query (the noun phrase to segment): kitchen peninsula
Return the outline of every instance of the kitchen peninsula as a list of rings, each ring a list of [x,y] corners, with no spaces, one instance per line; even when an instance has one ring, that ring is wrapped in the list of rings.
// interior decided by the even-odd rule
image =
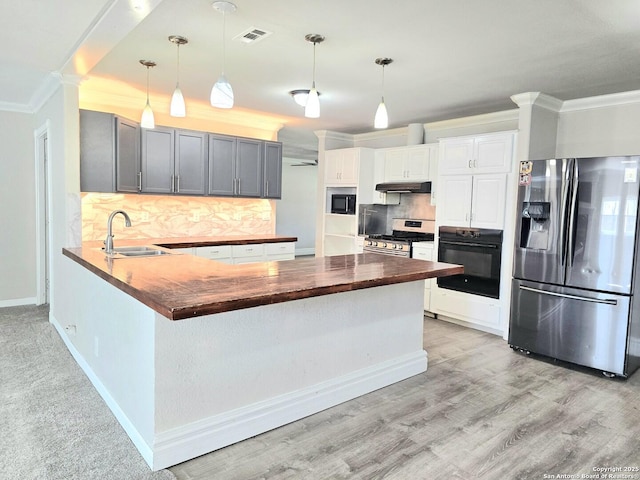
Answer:
[[[182,253],[143,258],[108,258],[95,244],[63,250],[66,276],[63,306],[52,320],[70,350],[152,469],[164,468],[277,427],[422,372],[427,369],[427,355],[422,346],[423,279],[463,272],[460,266],[373,254],[364,254],[230,265]],[[169,246],[167,242],[147,242]]]

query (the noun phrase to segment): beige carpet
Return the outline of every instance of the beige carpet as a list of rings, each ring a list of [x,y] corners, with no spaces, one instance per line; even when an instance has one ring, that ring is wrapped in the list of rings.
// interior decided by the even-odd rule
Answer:
[[[113,415],[68,351],[54,328],[48,321],[48,308],[28,306],[22,307],[0,308],[0,477],[4,479],[66,479],[132,480],[137,479],[176,479],[168,470],[152,472]]]

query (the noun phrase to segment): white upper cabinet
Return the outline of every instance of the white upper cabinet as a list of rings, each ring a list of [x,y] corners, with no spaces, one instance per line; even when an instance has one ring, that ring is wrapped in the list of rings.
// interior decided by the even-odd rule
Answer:
[[[361,149],[357,148],[345,148],[347,149],[330,150],[325,152],[324,158],[326,163],[325,172],[325,185],[342,185],[357,186],[359,178],[358,176],[359,172],[360,153]]]
[[[499,133],[468,137],[445,138],[440,141],[439,172],[446,175],[459,174],[494,173],[506,173],[510,171],[513,157],[514,139],[514,132],[503,132]]]
[[[426,181],[430,179],[430,164],[432,160],[431,156],[438,155],[434,145],[418,145],[416,146],[400,147],[387,149],[383,151],[384,157],[384,181],[388,182],[417,181]]]

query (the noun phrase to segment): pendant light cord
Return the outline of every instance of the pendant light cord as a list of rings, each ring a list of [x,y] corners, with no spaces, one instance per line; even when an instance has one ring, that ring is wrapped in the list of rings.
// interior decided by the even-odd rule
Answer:
[[[179,86],[180,74],[180,55],[179,53],[180,43],[177,43],[177,81],[176,85]]]
[[[149,65],[146,66],[147,70],[147,106],[149,103],[149,67],[150,69]]]
[[[382,102],[384,102],[384,87],[385,81],[384,83],[385,78],[384,74],[385,70],[385,66],[383,63],[382,68],[382,92],[381,99],[382,97]]]
[[[223,10],[223,37],[222,41],[223,47],[223,64],[222,73],[224,76],[226,69],[226,10]]]
[[[315,88],[315,81],[316,61],[316,42],[313,42],[313,80],[312,87]]]

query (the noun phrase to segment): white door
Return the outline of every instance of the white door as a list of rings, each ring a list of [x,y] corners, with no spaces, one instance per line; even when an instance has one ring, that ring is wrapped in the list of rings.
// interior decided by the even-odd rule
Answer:
[[[443,140],[440,145],[439,166],[439,172],[443,174],[466,174],[471,173],[472,163],[474,148],[474,138],[457,138]]]
[[[474,166],[477,170],[476,173],[491,173],[506,172],[510,171],[513,154],[513,134],[504,134],[502,135],[491,135],[481,136],[476,139],[476,148],[474,162]]]
[[[50,293],[50,270],[49,266],[50,258],[50,215],[49,192],[49,172],[48,149],[48,126],[46,125],[36,131],[37,152],[36,163],[36,200],[37,258],[36,264],[37,278],[37,290],[36,303],[39,305],[49,303]]]
[[[440,226],[447,226],[468,227],[470,223],[472,193],[473,177],[470,175],[449,175],[439,177],[439,194],[438,205],[436,212],[437,219]]]
[[[425,181],[429,179],[430,169],[430,157],[429,159],[430,150],[425,146],[418,147],[408,147],[405,159],[405,170],[407,179]]]
[[[472,227],[480,228],[503,229],[504,225],[506,182],[506,174],[489,174],[487,175],[475,175],[473,178],[472,199],[471,203],[472,207],[471,224]]]
[[[350,185],[356,186],[358,183],[359,161],[360,157],[358,149],[347,149],[343,151],[342,159],[342,163],[340,175],[340,183]]]
[[[384,162],[384,181],[388,182],[401,181],[405,180],[405,167],[404,152],[400,149],[385,151]]]

